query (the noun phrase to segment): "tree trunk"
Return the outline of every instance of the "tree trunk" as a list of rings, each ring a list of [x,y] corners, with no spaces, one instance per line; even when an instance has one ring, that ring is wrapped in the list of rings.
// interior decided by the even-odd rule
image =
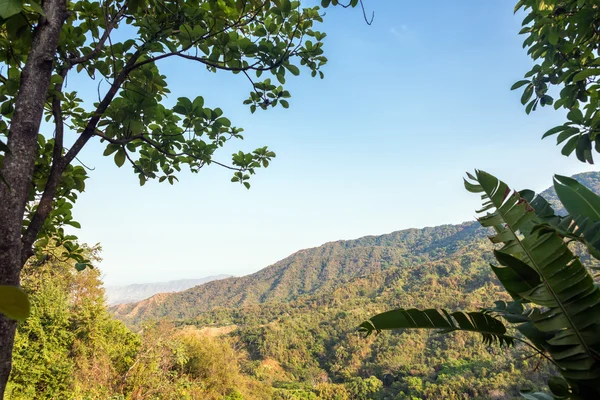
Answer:
[[[31,184],[37,150],[37,138],[46,98],[61,29],[67,15],[66,0],[45,0],[44,5],[45,17],[41,17],[35,29],[31,49],[21,75],[19,91],[15,103],[15,110],[11,120],[7,143],[10,151],[5,156],[1,169],[1,173],[8,183],[8,187],[0,182],[0,284],[20,286],[20,272],[24,261],[22,254],[29,249],[23,249],[21,238],[24,213]],[[3,397],[12,365],[12,353],[16,324],[2,315],[0,319],[0,396]]]

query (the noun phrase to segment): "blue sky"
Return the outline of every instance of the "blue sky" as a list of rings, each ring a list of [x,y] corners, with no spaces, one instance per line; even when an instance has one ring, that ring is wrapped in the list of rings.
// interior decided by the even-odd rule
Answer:
[[[328,9],[322,29],[328,33],[325,50],[329,59],[324,80],[311,79],[308,73],[287,81],[292,97],[289,110],[277,109],[252,115],[242,103],[250,89],[245,78],[224,73],[210,74],[193,63],[178,61],[159,64],[173,92],[167,102],[171,104],[180,96],[204,96],[206,105],[221,107],[236,126],[245,127],[245,139],[216,157],[227,162],[232,151],[268,145],[278,154],[271,166],[253,178],[251,191],[229,182],[230,172],[212,166],[197,175],[183,174],[174,186],[152,182],[141,188],[131,168],[116,168],[111,158],[102,158],[102,146],[92,143],[79,158],[95,169],[74,211],[83,228],[76,233],[85,243],[102,243],[104,261],[100,266],[109,285],[191,278],[223,273],[242,275],[257,271],[301,249],[331,241],[386,233],[396,230],[472,220],[480,199],[462,189],[463,172],[478,168],[493,173],[514,187],[540,190],[550,185],[552,173],[571,174],[593,169],[571,158],[563,157],[552,139],[540,140],[542,132],[562,121],[563,113],[548,108],[527,116],[519,101],[520,93],[508,90],[533,64],[521,47],[523,38],[517,35],[522,17],[512,15],[512,2],[446,1],[413,2],[394,0],[366,1],[366,7],[376,13],[372,26],[366,25],[359,10]],[[97,85],[71,81],[85,97],[95,94]]]

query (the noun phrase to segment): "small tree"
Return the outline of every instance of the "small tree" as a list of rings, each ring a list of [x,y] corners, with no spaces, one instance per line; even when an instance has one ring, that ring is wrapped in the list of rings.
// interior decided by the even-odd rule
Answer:
[[[318,7],[302,8],[299,1],[283,0],[107,0],[103,1],[31,0],[0,0],[0,114],[0,312],[15,318],[26,316],[26,299],[18,289],[21,267],[40,248],[62,246],[65,250],[61,256],[75,259],[77,269],[83,269],[89,264],[73,236],[65,234],[63,225],[80,226],[71,215],[72,205],[85,187],[86,171],[77,161],[77,156],[90,141],[98,140],[105,145],[104,155],[113,157],[118,168],[129,163],[143,184],[151,179],[173,183],[183,167],[195,173],[212,164],[234,171],[232,180],[250,188],[249,178],[258,168],[267,167],[275,154],[265,146],[249,153],[235,152],[229,162],[218,161],[218,151],[231,141],[243,138],[241,128],[235,127],[219,108],[209,107],[201,96],[191,99],[180,97],[174,107],[167,107],[163,102],[169,91],[159,67],[161,59],[177,59],[191,67],[242,74],[249,81],[250,95],[244,102],[252,111],[280,106],[287,108],[290,93],[282,86],[290,75],[299,75],[301,66],[322,79],[324,33],[313,30],[315,23],[323,21]],[[16,322],[0,314],[0,397],[4,391],[11,366],[11,354]],[[71,74],[88,75],[91,85],[98,86],[98,101],[91,105],[83,102],[74,87],[67,89],[66,81]],[[53,132],[40,132],[41,119],[53,123]],[[335,1],[323,1],[324,6],[339,4]],[[344,7],[357,5],[358,0],[352,0]]]

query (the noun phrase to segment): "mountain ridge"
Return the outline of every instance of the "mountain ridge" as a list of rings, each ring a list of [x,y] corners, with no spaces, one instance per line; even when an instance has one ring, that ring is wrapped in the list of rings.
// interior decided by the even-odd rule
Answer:
[[[148,318],[192,319],[201,314],[216,308],[236,308],[276,302],[288,302],[307,295],[315,295],[333,290],[356,278],[367,276],[393,266],[401,268],[444,260],[462,262],[460,253],[481,253],[483,258],[491,260],[491,245],[487,239],[488,231],[474,221],[457,224],[448,224],[431,227],[405,229],[381,235],[369,235],[357,239],[332,241],[314,248],[302,249],[279,261],[252,274],[211,282],[163,297],[159,304],[151,298],[138,303],[118,305],[111,308],[115,316],[129,324],[134,325]],[[593,190],[600,192],[600,172],[588,172],[573,176]],[[561,208],[553,189],[549,188],[541,193],[561,213]]]

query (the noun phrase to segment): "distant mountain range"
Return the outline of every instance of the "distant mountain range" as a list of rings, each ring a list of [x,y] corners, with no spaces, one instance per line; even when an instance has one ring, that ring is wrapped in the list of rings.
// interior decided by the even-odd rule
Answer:
[[[231,277],[231,275],[222,274],[198,279],[186,279],[164,282],[160,282],[141,284],[135,284],[120,286],[107,286],[105,289],[106,298],[108,305],[113,305],[131,303],[146,299],[159,293],[165,293],[180,292],[193,287],[207,283],[212,281],[219,280]]]
[[[302,250],[278,262],[255,273],[241,277],[233,277],[203,284],[178,293],[159,295],[137,303],[116,305],[110,309],[118,318],[131,325],[135,325],[146,319],[166,317],[170,319],[188,320],[214,309],[247,307],[258,304],[287,302],[308,296],[329,293],[358,279],[381,273],[389,267],[414,268],[420,265],[431,265],[439,262],[464,263],[466,255],[476,255],[484,267],[480,282],[476,282],[476,286],[485,281],[496,280],[485,266],[492,258],[491,245],[486,238],[488,233],[476,221],[454,225],[445,225],[420,229],[408,229],[378,236],[369,236],[353,240],[336,241],[314,248]],[[600,173],[590,172],[573,176],[594,191],[600,192]],[[541,193],[559,212],[563,212],[554,190],[550,188]]]

